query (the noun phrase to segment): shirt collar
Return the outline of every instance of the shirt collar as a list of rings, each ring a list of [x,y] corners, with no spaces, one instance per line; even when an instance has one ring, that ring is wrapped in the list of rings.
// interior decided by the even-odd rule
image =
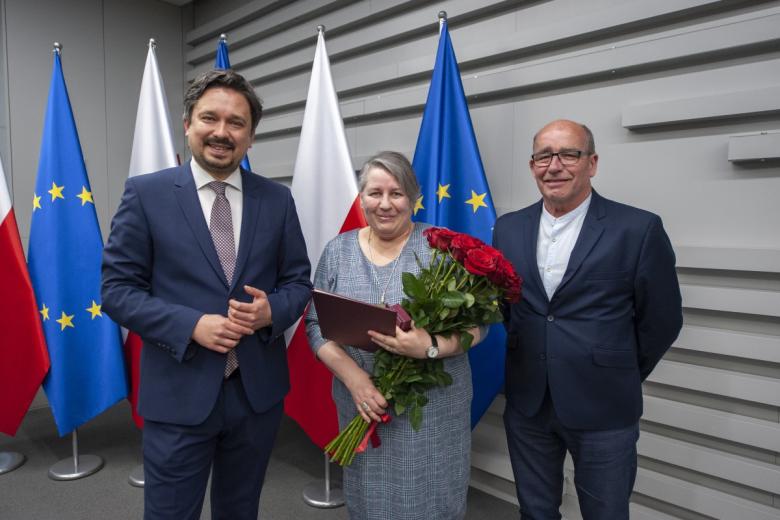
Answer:
[[[542,218],[546,221],[551,223],[556,222],[564,225],[576,219],[587,212],[592,198],[592,192],[582,203],[572,210],[562,216],[555,218],[545,207],[543,202],[542,207]]]
[[[196,187],[199,190],[211,182],[217,180],[204,169],[193,158],[190,162],[192,172]],[[238,190],[240,193],[242,190],[242,180],[239,167],[237,168],[222,182],[224,182]]]

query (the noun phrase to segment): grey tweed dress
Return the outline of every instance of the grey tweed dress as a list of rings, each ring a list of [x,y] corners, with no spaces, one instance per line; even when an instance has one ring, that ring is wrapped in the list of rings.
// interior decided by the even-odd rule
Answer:
[[[464,518],[470,467],[470,410],[472,391],[470,366],[466,354],[444,358],[445,368],[453,377],[453,384],[445,388],[436,388],[428,391],[429,403],[424,407],[422,428],[418,431],[412,430],[407,416],[393,417],[392,422],[378,426],[382,444],[378,449],[370,447],[363,453],[356,456],[352,465],[344,468],[344,492],[350,518],[357,520],[453,520]],[[431,253],[422,231],[429,225],[416,223],[389,282],[394,265],[375,266],[376,281],[372,273],[371,265],[359,247],[357,230],[341,234],[328,243],[317,267],[314,282],[315,287],[371,303],[379,303],[381,293],[387,283],[386,302],[390,304],[401,302],[402,297],[401,272],[419,272],[414,253],[418,255],[424,265],[430,261]],[[346,386],[333,377],[333,396],[338,412],[341,429],[358,413]],[[306,319],[306,327],[310,345],[315,352],[327,341],[321,334],[314,307],[310,306]],[[367,372],[373,373],[373,354],[350,346],[344,346],[347,353]]]

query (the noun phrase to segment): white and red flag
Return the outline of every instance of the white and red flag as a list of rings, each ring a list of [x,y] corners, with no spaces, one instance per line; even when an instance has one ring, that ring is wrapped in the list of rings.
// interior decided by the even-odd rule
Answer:
[[[2,333],[0,344],[0,432],[14,436],[49,368],[49,359],[40,319],[49,319],[49,308],[38,308],[28,272],[27,266],[3,169],[0,161],[0,284],[3,288],[3,295],[0,299],[0,329]],[[34,195],[33,211],[40,210],[39,197]]]
[[[149,173],[176,166],[180,163],[175,150],[166,96],[156,57],[154,40],[150,40],[148,53],[141,85],[129,171],[129,177]],[[140,355],[142,344],[141,338],[131,331],[126,336],[124,347],[131,385],[129,397],[132,406],[133,420],[139,428],[143,428],[143,419],[137,413],[138,392],[140,377]]]
[[[323,33],[320,32],[315,53],[292,183],[292,190],[306,243],[313,273],[328,241],[341,232],[365,226],[365,219],[359,206],[357,184],[331,73]],[[288,358],[291,382],[291,390],[285,400],[285,412],[301,426],[314,443],[322,448],[339,433],[336,411],[331,395],[332,376],[329,370],[315,358],[308,345],[304,324],[301,320],[296,327],[288,349]]]

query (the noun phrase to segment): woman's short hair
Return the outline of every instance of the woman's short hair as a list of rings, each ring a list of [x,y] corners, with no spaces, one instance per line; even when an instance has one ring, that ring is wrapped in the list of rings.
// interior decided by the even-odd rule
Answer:
[[[367,182],[367,173],[373,168],[379,168],[385,171],[393,177],[398,183],[412,204],[420,197],[420,188],[414,171],[410,162],[403,154],[392,151],[383,151],[378,153],[366,161],[359,172],[358,183],[359,190],[362,194]]]

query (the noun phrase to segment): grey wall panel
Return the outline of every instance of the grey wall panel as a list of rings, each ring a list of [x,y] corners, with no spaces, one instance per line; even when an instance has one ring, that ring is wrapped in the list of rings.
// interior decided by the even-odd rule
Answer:
[[[293,168],[314,49],[314,26],[327,24],[326,39],[355,167],[380,148],[413,153],[437,45],[436,11],[448,10],[451,34],[489,184],[499,214],[528,205],[540,197],[527,165],[534,131],[553,118],[564,117],[586,122],[594,131],[601,162],[593,185],[605,196],[660,213],[676,249],[685,307],[685,329],[673,348],[644,385],[647,400],[632,518],[681,519],[732,518],[780,519],[778,434],[780,427],[780,237],[776,230],[780,217],[780,165],[775,161],[729,161],[737,157],[736,138],[774,135],[780,128],[780,110],[773,94],[780,85],[780,1],[640,0],[465,1],[461,0],[395,3],[382,1],[312,2],[314,16],[304,13],[302,1],[271,7],[254,1],[188,32],[187,77],[210,67],[218,33],[227,30],[236,37],[230,60],[251,80],[265,100],[268,118],[260,124],[250,156],[259,169],[288,183]],[[472,485],[513,501],[512,478],[501,421],[503,399],[499,397],[474,433]],[[563,511],[567,518],[579,518],[571,465],[568,461]],[[271,10],[254,17],[246,14],[264,6]],[[738,157],[760,156],[749,149]]]
[[[63,44],[62,64],[104,238],[122,191],[127,172],[140,84],[146,56],[146,43],[152,35],[159,40],[158,59],[171,106],[178,111],[181,104],[183,79],[181,38],[182,34],[180,9],[154,0],[143,0],[129,4],[120,0],[79,0],[70,2],[6,0],[4,21],[7,29],[8,85],[14,190],[17,217],[24,244],[28,241],[32,197],[37,169],[43,119],[52,71],[52,43],[57,40]],[[177,146],[182,147],[182,130],[176,130]]]
[[[140,85],[145,62],[147,41],[152,35],[159,40],[158,59],[171,107],[180,110],[184,80],[182,44],[181,9],[155,0],[140,0],[130,3],[119,0],[34,1],[5,0],[1,3],[5,50],[0,49],[8,68],[0,76],[0,146],[14,201],[17,221],[24,246],[28,244],[33,193],[37,171],[44,115],[52,71],[52,42],[58,41],[63,44],[62,64],[103,236],[107,235],[110,221],[120,197],[127,174]],[[174,124],[178,149],[182,149],[182,131]],[[46,406],[45,399],[41,391],[32,407]]]

